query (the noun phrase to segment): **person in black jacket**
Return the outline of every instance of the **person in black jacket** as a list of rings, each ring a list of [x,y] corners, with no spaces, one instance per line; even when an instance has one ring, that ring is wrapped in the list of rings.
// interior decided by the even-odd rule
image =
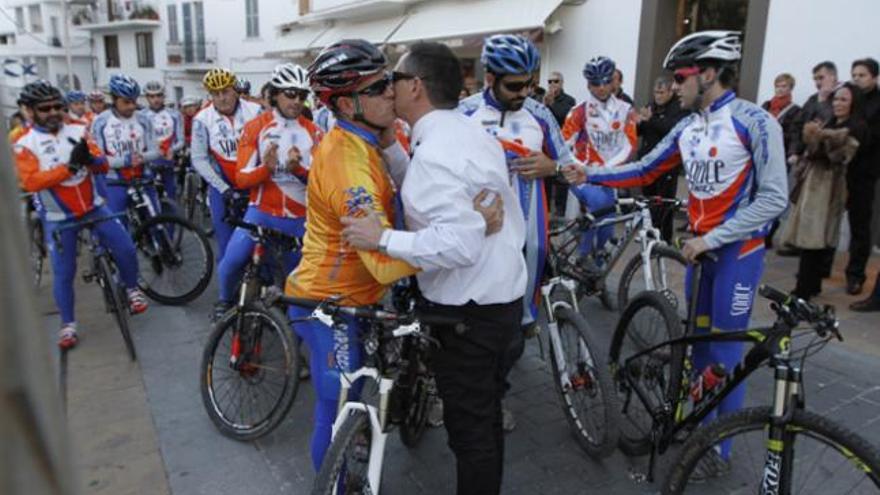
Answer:
[[[565,119],[571,109],[575,106],[576,102],[574,98],[565,92],[563,87],[564,81],[562,74],[558,72],[552,72],[548,80],[548,88],[543,98],[544,105],[548,107],[560,127],[564,124]],[[568,183],[560,177],[552,180],[546,180],[545,184],[548,189],[547,193],[547,197],[552,199],[551,203],[554,213],[560,216],[564,214],[566,201],[568,194]]]
[[[862,116],[867,127],[866,141],[860,151],[861,159],[851,165],[847,170],[847,183],[848,191],[847,206],[851,235],[849,250],[849,261],[846,269],[847,285],[847,294],[854,295],[861,293],[866,278],[865,269],[871,250],[871,223],[876,182],[880,173],[880,91],[878,91],[878,62],[870,57],[853,62],[851,72],[853,82],[861,92],[863,104]]]
[[[667,74],[658,78],[655,82],[653,90],[653,100],[651,104],[640,111],[638,129],[638,134],[641,138],[638,154],[639,158],[646,155],[677,123],[690,112],[681,108],[680,102],[672,90],[672,80]],[[653,183],[643,188],[645,196],[660,196],[666,198],[675,198],[679,168],[676,168],[664,174]],[[661,231],[662,238],[667,242],[672,242],[674,212],[667,208],[657,207],[651,210],[652,221]]]
[[[615,97],[628,103],[633,106],[633,99],[629,95],[624,92],[622,88],[623,78],[623,74],[621,70],[616,68],[614,71],[611,83],[613,93]]]

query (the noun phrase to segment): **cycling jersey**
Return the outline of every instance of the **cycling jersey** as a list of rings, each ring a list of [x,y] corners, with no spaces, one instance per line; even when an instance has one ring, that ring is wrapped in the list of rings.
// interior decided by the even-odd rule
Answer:
[[[601,165],[614,166],[626,162],[637,148],[637,129],[634,113],[630,104],[611,96],[604,103],[588,93],[586,100],[573,108],[569,113],[562,128],[562,134],[568,145],[573,148],[577,159],[590,165]]]
[[[140,112],[151,120],[153,132],[153,137],[162,156],[156,161],[161,165],[170,165],[169,160],[164,158],[170,151],[175,152],[183,148],[184,144],[183,124],[183,120],[180,113],[175,110],[162,107],[157,111],[148,107]]]
[[[153,132],[151,120],[137,112],[130,118],[123,118],[117,115],[112,109],[108,109],[95,118],[92,125],[91,134],[104,155],[107,159],[110,169],[107,175],[109,179],[128,179],[150,175],[149,171],[144,165],[160,157],[155,141],[151,138]],[[134,154],[140,154],[144,161],[143,165],[132,166],[131,159]]]
[[[235,178],[238,143],[245,124],[259,115],[262,108],[257,104],[240,99],[233,115],[229,116],[219,113],[212,104],[199,111],[193,120],[191,151],[192,165],[214,189],[223,192],[229,188]]]
[[[237,171],[234,182],[236,187],[242,189],[251,189],[249,196],[251,205],[268,214],[283,217],[304,217],[306,212],[306,186],[308,179],[308,172],[311,165],[313,148],[319,141],[322,134],[316,125],[301,115],[298,119],[285,119],[276,109],[270,112],[265,112],[246,124],[239,143],[240,148],[237,155]],[[278,164],[286,163],[289,151],[296,148],[301,158],[300,166],[290,172],[277,169],[274,173],[262,162],[262,157],[271,144],[277,144]]]
[[[486,131],[501,141],[508,158],[508,166],[512,165],[511,161],[520,156],[524,156],[533,151],[540,151],[562,165],[578,163],[565,144],[556,121],[551,112],[542,104],[530,98],[526,99],[522,108],[516,111],[505,111],[487,88],[482,93],[473,95],[459,102],[459,110],[482,124]],[[520,201],[526,221],[526,247],[525,251],[528,273],[528,281],[525,298],[523,323],[528,324],[536,320],[540,285],[543,275],[548,237],[548,210],[543,179],[529,180],[517,177],[512,182]]]
[[[75,123],[82,125],[85,125],[87,129],[90,129],[92,123],[95,117],[94,113],[90,111],[85,111],[82,116],[78,116],[72,112],[68,112],[68,114],[64,117],[67,119],[66,122]]]
[[[682,161],[685,169],[689,192],[689,221],[693,232],[703,237],[711,249],[737,241],[764,237],[773,221],[787,207],[788,191],[781,129],[772,116],[752,103],[737,98],[730,90],[704,111],[687,116],[649,153],[640,160],[613,168],[587,166],[588,182],[617,187],[633,187],[649,184]]]
[[[297,268],[287,279],[286,292],[291,295],[318,300],[337,295],[344,296],[345,304],[358,305],[374,304],[380,300],[389,284],[398,279],[414,274],[417,270],[406,263],[376,252],[355,250],[343,241],[341,233],[344,227],[339,218],[346,216],[361,216],[366,208],[377,213],[387,228],[402,220],[396,189],[384,163],[378,141],[373,135],[345,121],[338,121],[336,125],[322,140],[313,154],[307,189],[309,210],[301,262]]]
[[[57,133],[51,133],[36,126],[27,128],[20,134],[13,144],[14,159],[17,167],[22,188],[26,191],[34,193],[36,208],[45,219],[52,221],[59,221],[79,218],[105,203],[103,198],[97,194],[92,172],[106,169],[106,161],[97,145],[92,140],[87,138],[90,152],[95,158],[93,163],[99,168],[84,167],[75,174],[71,173],[67,167],[70,154],[75,144],[86,135],[85,126],[65,123]]]

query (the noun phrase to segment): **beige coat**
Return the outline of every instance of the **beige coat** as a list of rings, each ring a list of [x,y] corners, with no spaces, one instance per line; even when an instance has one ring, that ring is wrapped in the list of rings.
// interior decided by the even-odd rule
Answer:
[[[795,185],[791,193],[792,211],[786,222],[782,235],[782,244],[804,249],[823,249],[836,247],[839,241],[840,225],[845,208],[847,192],[846,187],[846,167],[855,155],[859,145],[858,141],[849,135],[848,128],[824,129],[817,124],[810,123],[805,126],[803,138],[807,148],[804,158],[798,163],[793,173],[795,177]]]

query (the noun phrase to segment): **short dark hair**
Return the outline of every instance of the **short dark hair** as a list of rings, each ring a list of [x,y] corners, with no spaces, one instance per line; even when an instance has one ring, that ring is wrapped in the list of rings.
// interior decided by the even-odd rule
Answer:
[[[621,83],[623,82],[624,78],[622,71],[618,68],[615,68],[614,71],[615,74],[617,74]]]
[[[407,53],[403,69],[407,72],[420,78],[425,87],[429,99],[434,108],[451,109],[457,107],[463,84],[463,77],[459,60],[448,46],[442,43],[430,42],[420,42],[413,45]]]
[[[819,63],[813,67],[812,72],[814,74],[818,72],[822,69],[825,69],[832,73],[832,74],[837,75],[837,69],[835,64],[831,61],[826,60]]]
[[[705,59],[697,61],[696,65],[702,71],[708,68],[713,68],[716,70],[718,82],[725,88],[733,88],[737,85],[738,72],[736,64],[721,60],[713,59]]]
[[[858,59],[853,62],[851,68],[854,69],[858,66],[862,66],[866,68],[871,75],[876,78],[880,72],[880,65],[878,65],[878,61],[870,57],[865,57],[867,58]]]

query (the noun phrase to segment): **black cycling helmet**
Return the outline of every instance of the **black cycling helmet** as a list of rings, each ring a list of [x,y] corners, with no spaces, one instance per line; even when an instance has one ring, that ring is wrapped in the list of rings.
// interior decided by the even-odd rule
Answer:
[[[692,33],[675,43],[668,53],[662,66],[668,70],[674,70],[678,68],[693,66],[701,62],[723,65],[734,64],[740,60],[742,47],[741,32],[735,31],[712,30]]]
[[[57,88],[52,85],[49,81],[41,79],[28,84],[23,87],[18,100],[19,103],[31,107],[39,103],[56,100],[63,100],[62,92]]]
[[[324,104],[328,104],[333,96],[353,93],[360,84],[367,78],[385,70],[387,63],[385,55],[374,45],[366,40],[358,39],[349,39],[340,41],[328,46],[322,50],[308,69],[308,75],[311,88]]]

